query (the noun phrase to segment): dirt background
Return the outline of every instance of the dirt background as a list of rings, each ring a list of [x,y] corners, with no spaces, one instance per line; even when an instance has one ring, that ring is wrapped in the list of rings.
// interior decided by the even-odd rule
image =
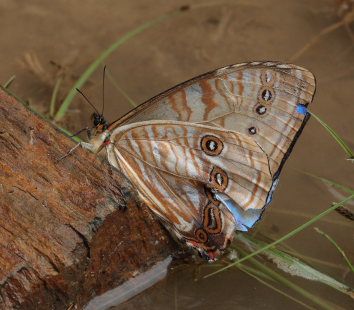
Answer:
[[[287,61],[310,40],[326,28],[339,22],[338,1],[314,0],[266,0],[262,1],[237,1],[221,2],[216,6],[189,10],[147,30],[130,40],[110,56],[105,63],[118,85],[124,89],[135,102],[140,103],[170,87],[192,77],[228,64],[258,60],[272,60]],[[100,53],[120,37],[151,19],[185,5],[203,3],[203,1],[139,0],[124,1],[66,0],[47,1],[43,0],[0,0],[0,52],[1,58],[0,83],[4,84],[12,75],[17,77],[10,87],[14,93],[28,102],[41,113],[47,114],[54,84],[60,72],[65,75],[59,95],[61,101],[77,78]],[[303,174],[300,170],[328,178],[353,188],[354,182],[353,163],[348,162],[341,148],[313,118],[309,123],[282,173],[281,181],[271,205],[257,228],[267,234],[279,237],[329,207],[331,202],[343,199],[344,195]],[[165,281],[117,308],[122,309],[230,309],[272,309],[277,308],[300,309],[299,305],[278,294],[237,270],[197,282],[193,281],[194,265],[182,270],[172,272]],[[338,132],[350,147],[354,149],[354,57],[353,41],[343,26],[319,38],[318,42],[293,62],[311,70],[317,78],[317,92],[311,109]],[[341,256],[324,238],[309,228],[287,242],[304,255],[316,257],[338,265],[345,266]],[[332,235],[353,260],[353,224],[334,213],[315,225]],[[78,96],[60,125],[74,132],[90,124],[91,107]],[[132,108],[107,80],[105,114],[109,121],[116,119]],[[352,304],[349,298],[322,285],[291,277],[298,284],[346,309]],[[99,108],[102,101],[101,66],[82,90]],[[342,281],[353,284],[354,280],[344,270],[321,267],[323,271]]]

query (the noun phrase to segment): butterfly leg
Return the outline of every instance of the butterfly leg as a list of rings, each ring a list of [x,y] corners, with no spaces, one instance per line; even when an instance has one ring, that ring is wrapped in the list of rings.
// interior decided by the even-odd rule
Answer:
[[[60,161],[73,153],[78,147],[82,147],[91,151],[93,150],[93,145],[89,143],[84,142],[80,142],[77,144],[64,155],[59,158],[58,161]]]

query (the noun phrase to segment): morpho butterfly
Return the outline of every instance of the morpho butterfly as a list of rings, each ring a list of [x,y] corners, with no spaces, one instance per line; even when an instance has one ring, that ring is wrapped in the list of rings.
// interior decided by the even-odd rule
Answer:
[[[94,115],[95,129],[89,144],[84,145],[97,153],[105,149],[109,163],[123,172],[136,187],[141,198],[151,210],[179,240],[196,249],[207,260],[213,261],[230,245],[236,230],[245,231],[254,226],[271,200],[282,168],[310,115],[306,107],[312,100],[315,90],[315,79],[311,72],[296,65],[270,62],[254,62],[231,65],[199,76],[170,89],[140,105],[120,119],[108,125],[99,114]]]

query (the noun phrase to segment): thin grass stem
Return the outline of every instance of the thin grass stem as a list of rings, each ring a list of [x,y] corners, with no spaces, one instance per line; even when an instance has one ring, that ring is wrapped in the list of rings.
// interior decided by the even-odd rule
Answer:
[[[318,270],[312,267],[301,261],[296,257],[294,257],[283,251],[274,247],[269,249],[268,249],[262,253],[264,255],[274,263],[276,264],[279,269],[290,274],[314,281],[317,281],[324,284],[329,286],[334,289],[353,298],[354,290],[346,284],[342,283]],[[267,244],[247,234],[240,234],[238,239],[247,246],[247,249],[258,249],[263,247]]]
[[[5,88],[9,88],[13,81],[15,80],[16,76],[14,75],[12,76],[11,76],[9,80],[3,84],[4,89]]]
[[[315,226],[315,231],[327,238],[331,244],[335,247],[342,256],[346,262],[352,272],[354,273],[354,267],[347,256],[344,251],[336,242],[333,238],[326,233],[320,229],[316,227]]]
[[[323,266],[328,267],[335,269],[337,269],[343,271],[347,268],[346,267],[342,265],[329,262],[316,258],[304,255],[295,251],[289,250],[287,250],[288,254],[295,256],[301,259],[310,263],[318,264]]]
[[[315,178],[321,181],[326,184],[330,185],[339,189],[349,194],[354,194],[354,189],[352,189],[344,185],[339,184],[331,180],[306,172],[303,171],[304,174],[309,176],[313,178]]]
[[[323,309],[330,310],[334,310],[334,309],[328,302],[321,298],[310,293],[304,289],[292,282],[270,268],[266,267],[265,265],[260,263],[257,259],[253,258],[250,258],[250,262],[255,265],[258,269],[264,272],[270,276],[275,280],[281,284],[284,285],[289,288],[296,292],[302,296],[308,299],[312,302],[319,306]],[[246,254],[245,252],[241,250],[242,254]]]
[[[57,98],[58,93],[61,85],[62,79],[62,77],[58,77],[58,78],[55,83],[51,99],[50,104],[50,109],[49,114],[51,118],[53,118],[55,114],[55,105]]]
[[[289,60],[289,62],[292,62],[299,58],[304,52],[314,45],[319,41],[321,37],[343,26],[343,21],[340,21],[323,29],[319,34],[314,37],[304,46],[292,56]]]
[[[251,273],[259,278],[261,278],[266,279],[270,281],[277,282],[277,281],[267,274],[260,270],[243,264],[241,264],[236,267],[243,271],[242,269],[245,269]]]
[[[344,271],[346,267],[342,265],[333,263],[316,258],[304,255],[299,252],[295,249],[284,242],[276,248],[280,249],[279,250],[287,252],[288,254],[298,258],[301,258],[304,262],[313,263],[339,270]],[[268,238],[272,241],[276,241],[276,237],[267,235],[260,231],[257,235],[261,234],[260,235]],[[257,239],[253,236],[247,235],[247,239],[251,239],[259,241],[259,239]]]
[[[296,298],[277,288],[271,284],[257,276],[258,275],[254,274],[252,270],[247,270],[250,268],[247,266],[239,266],[238,268],[243,272],[252,277],[262,284],[268,287],[278,293],[282,295],[299,304],[305,308],[312,310],[316,310],[316,309],[308,305]]]
[[[287,210],[271,209],[270,209],[266,211],[269,213],[284,214],[289,216],[292,217],[301,217],[305,219],[309,219],[313,215],[296,211]],[[344,222],[340,220],[324,218],[320,219],[321,222],[327,223],[335,225],[339,225],[348,227],[352,227],[352,224],[350,223]]]
[[[313,112],[309,111],[310,114],[327,130],[337,142],[343,149],[349,157],[349,159],[354,159],[354,154],[351,150],[346,144],[342,138],[329,126],[316,115]]]
[[[77,93],[76,88],[80,89],[89,78],[92,74],[104,61],[109,55],[131,38],[154,25],[162,22],[168,19],[181,13],[180,9],[164,15],[163,15],[144,24],[139,27],[128,33],[118,40],[111,45],[110,47],[103,51],[99,57],[91,63],[86,70],[76,82],[64,100],[58,111],[55,116],[55,121],[59,121],[63,117],[76,94]]]
[[[118,84],[112,76],[108,70],[106,72],[108,78],[114,87],[130,105],[134,108],[138,106],[138,105],[128,94],[128,93],[123,90]]]
[[[76,82],[64,100],[62,104],[58,110],[54,118],[55,121],[59,121],[65,114],[73,99],[76,95],[76,88],[80,89],[86,82],[92,74],[105,60],[109,56],[119,47],[132,38],[144,31],[157,24],[161,23],[186,11],[203,8],[215,6],[230,5],[245,5],[257,7],[258,5],[253,4],[253,5],[245,1],[243,2],[235,2],[222,1],[218,2],[210,2],[182,7],[178,9],[153,19],[129,32],[125,35],[116,41],[114,43],[101,53],[101,55],[91,63],[85,71]]]

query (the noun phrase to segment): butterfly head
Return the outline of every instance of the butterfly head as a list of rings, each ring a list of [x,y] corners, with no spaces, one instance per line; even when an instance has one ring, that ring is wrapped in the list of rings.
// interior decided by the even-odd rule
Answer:
[[[109,126],[101,113],[92,113],[91,118],[93,123],[93,127],[88,129],[88,137],[89,141],[92,146],[92,151],[98,153],[107,145],[110,144],[110,131],[108,130]]]
[[[87,129],[88,139],[90,140],[91,144],[95,138],[105,132],[109,126],[106,121],[103,115],[104,109],[104,99],[103,102],[103,106],[101,114],[97,109],[86,96],[80,89],[76,88],[77,91],[83,96],[87,103],[91,105],[91,107],[96,111],[91,115],[91,119],[93,123],[93,127],[91,128],[85,128]]]
[[[108,127],[108,125],[103,115],[95,112],[91,115],[91,119],[93,123],[96,134],[99,134],[105,131]]]

